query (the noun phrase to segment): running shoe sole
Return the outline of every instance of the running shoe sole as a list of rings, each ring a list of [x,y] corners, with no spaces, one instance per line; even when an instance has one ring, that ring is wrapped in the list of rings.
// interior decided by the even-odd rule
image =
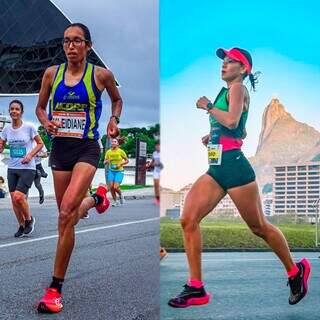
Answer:
[[[37,307],[37,311],[40,313],[44,313],[51,314],[60,312],[62,310],[58,311],[53,311],[48,308],[44,302],[40,302]]]
[[[176,304],[172,302],[171,303],[169,300],[168,305],[175,308],[184,308],[192,306],[198,306],[205,305],[209,303],[211,298],[211,295],[207,293],[206,296],[198,298],[190,298],[186,304]]]

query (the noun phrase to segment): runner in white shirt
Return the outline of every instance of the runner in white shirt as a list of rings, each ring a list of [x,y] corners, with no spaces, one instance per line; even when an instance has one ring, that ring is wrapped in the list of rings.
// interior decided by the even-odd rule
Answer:
[[[163,166],[160,160],[160,141],[156,141],[155,149],[156,149],[153,153],[151,162],[147,164],[147,168],[153,168],[154,192],[155,194],[155,203],[156,205],[160,205],[160,173],[163,167]]]
[[[36,166],[34,157],[43,146],[43,142],[36,129],[33,125],[22,121],[22,116],[24,107],[21,101],[17,100],[12,100],[9,105],[9,111],[12,123],[4,128],[0,138],[0,153],[3,152],[6,142],[9,146],[10,150],[10,158],[8,162],[8,171],[7,175],[8,181],[8,185],[14,211],[19,224],[19,228],[14,237],[22,237],[31,234],[34,229],[35,219],[31,216],[26,196],[33,182],[36,172]],[[34,148],[34,141],[36,145]]]

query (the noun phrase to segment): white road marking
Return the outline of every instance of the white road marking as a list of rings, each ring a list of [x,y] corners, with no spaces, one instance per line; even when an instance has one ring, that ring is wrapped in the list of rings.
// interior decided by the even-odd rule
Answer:
[[[279,259],[275,258],[249,258],[235,259],[229,258],[231,259],[203,259],[202,262],[211,262],[215,261],[220,262],[229,262],[227,261],[234,262],[238,262],[255,261],[279,261]],[[307,257],[308,260],[319,260],[319,258],[317,257],[311,258],[313,257]],[[260,253],[258,252],[251,252],[254,253]],[[319,254],[317,251],[316,254]],[[309,252],[307,253],[311,253],[313,252]],[[302,251],[301,253],[303,253]]]
[[[158,216],[157,218],[153,218],[141,220],[137,220],[118,224],[103,226],[96,227],[92,228],[78,230],[74,233],[78,234],[85,233],[107,229],[115,228],[134,224],[143,223],[159,220]],[[22,245],[30,243],[35,242],[58,238],[58,234],[48,236],[31,239],[13,242],[0,245],[0,249],[3,248],[14,246]]]

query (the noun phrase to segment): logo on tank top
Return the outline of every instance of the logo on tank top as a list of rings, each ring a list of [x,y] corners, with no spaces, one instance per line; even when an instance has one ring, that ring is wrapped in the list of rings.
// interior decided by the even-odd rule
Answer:
[[[89,106],[85,103],[65,103],[59,102],[61,103],[57,103],[54,109],[56,111],[83,111]]]
[[[69,93],[65,95],[63,97],[64,100],[79,100],[80,98],[80,96],[75,94],[75,92],[74,91],[69,91],[71,92],[67,92]]]

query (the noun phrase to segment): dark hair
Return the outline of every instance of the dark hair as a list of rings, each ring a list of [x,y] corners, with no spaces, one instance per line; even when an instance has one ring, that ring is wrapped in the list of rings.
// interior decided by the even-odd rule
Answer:
[[[249,80],[251,85],[251,89],[254,91],[256,91],[256,84],[258,83],[258,79],[261,73],[261,72],[258,71],[253,74],[251,72],[249,75]],[[247,74],[246,75],[247,77]]]
[[[20,100],[16,99],[14,100],[12,100],[9,104],[9,112],[10,110],[10,106],[14,103],[19,104],[21,109],[21,113],[25,112],[24,111],[24,106],[23,104]]]
[[[73,23],[69,25],[65,28],[64,32],[65,31],[69,28],[72,27],[78,27],[83,30],[85,40],[91,43],[92,45],[91,35],[89,30],[87,26],[81,23]]]
[[[155,145],[160,145],[160,140],[156,140],[155,143]]]
[[[247,76],[249,76],[249,80],[251,85],[251,89],[254,91],[256,91],[256,85],[258,82],[258,77],[260,76],[261,72],[258,71],[253,74],[251,73],[249,74],[245,73],[243,77],[244,80]],[[234,48],[241,52],[247,59],[251,67],[253,66],[252,58],[250,53],[247,50],[239,48]]]
[[[3,177],[1,175],[0,177],[0,182],[4,183],[5,181]]]

